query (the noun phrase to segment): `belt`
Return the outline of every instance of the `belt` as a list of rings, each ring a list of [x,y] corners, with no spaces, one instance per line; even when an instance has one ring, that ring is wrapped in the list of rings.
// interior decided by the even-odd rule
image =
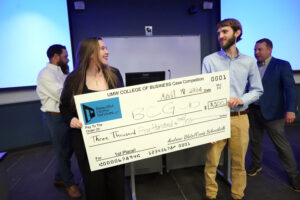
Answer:
[[[62,115],[58,112],[50,112],[48,111],[44,113],[48,114],[58,116]]]
[[[248,113],[248,109],[245,109],[247,110],[236,112],[232,112],[231,111],[230,116],[234,116],[243,115]]]

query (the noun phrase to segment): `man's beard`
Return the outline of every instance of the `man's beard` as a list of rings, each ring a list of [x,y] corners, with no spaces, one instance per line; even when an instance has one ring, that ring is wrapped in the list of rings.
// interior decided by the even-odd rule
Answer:
[[[68,74],[69,72],[69,68],[68,64],[63,62],[63,61],[60,60],[57,64],[57,65],[61,67],[61,69],[64,74]]]
[[[228,42],[226,43],[222,46],[222,44],[220,44],[222,49],[224,50],[228,50],[230,47],[236,43],[236,38],[234,35],[226,41]]]

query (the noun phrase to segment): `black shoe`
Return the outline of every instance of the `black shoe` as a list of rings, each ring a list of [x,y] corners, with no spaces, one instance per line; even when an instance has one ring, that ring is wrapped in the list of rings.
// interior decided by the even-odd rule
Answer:
[[[300,177],[298,177],[296,178],[291,181],[291,185],[292,189],[296,192],[300,192]]]
[[[254,167],[252,166],[248,171],[247,169],[247,174],[250,176],[256,176],[261,170],[262,172],[262,167]]]
[[[65,187],[65,182],[62,180],[54,180],[53,184],[57,187]]]
[[[218,200],[215,198],[210,198],[206,197],[205,200]]]

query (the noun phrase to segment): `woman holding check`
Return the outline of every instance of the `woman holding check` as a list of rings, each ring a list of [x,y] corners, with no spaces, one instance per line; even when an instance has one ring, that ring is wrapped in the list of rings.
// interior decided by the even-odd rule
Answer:
[[[83,178],[86,196],[88,200],[124,200],[125,196],[124,191],[124,165],[117,166],[91,172],[85,148],[81,130],[83,124],[79,121],[75,106],[74,97],[76,95],[122,87],[124,86],[122,77],[119,70],[108,65],[108,57],[109,53],[104,42],[101,38],[87,38],[81,42],[77,50],[75,70],[67,76],[61,96],[61,101],[60,110],[63,117],[66,122],[71,128],[71,133],[73,146],[78,162],[81,173]]]

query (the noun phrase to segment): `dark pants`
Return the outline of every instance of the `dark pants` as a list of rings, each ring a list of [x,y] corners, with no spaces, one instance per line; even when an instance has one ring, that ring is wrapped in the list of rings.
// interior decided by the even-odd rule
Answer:
[[[56,167],[55,176],[55,180],[63,180],[65,183],[67,187],[68,187],[75,184],[75,183],[71,169],[71,159],[73,152],[73,150],[71,144],[71,139],[69,130],[66,124],[63,120],[61,116],[53,115],[45,113],[44,112],[44,116],[46,123],[48,129],[49,129],[51,137],[53,147],[56,154],[57,163]]]
[[[117,166],[105,169],[95,171],[91,172],[90,169],[86,152],[82,135],[81,131],[73,129],[72,133],[73,145],[74,150],[78,160],[78,164],[83,178],[87,200],[125,200],[125,178],[124,165]]]
[[[293,180],[298,176],[297,165],[294,156],[293,152],[290,145],[285,136],[284,130],[285,124],[285,119],[271,120],[265,120],[260,111],[259,106],[250,106],[249,113],[248,113],[250,124],[250,144],[252,156],[252,165],[256,167],[260,167],[262,162],[263,153],[262,152],[262,142],[265,129],[268,134],[276,148],[280,159],[289,177]]]

